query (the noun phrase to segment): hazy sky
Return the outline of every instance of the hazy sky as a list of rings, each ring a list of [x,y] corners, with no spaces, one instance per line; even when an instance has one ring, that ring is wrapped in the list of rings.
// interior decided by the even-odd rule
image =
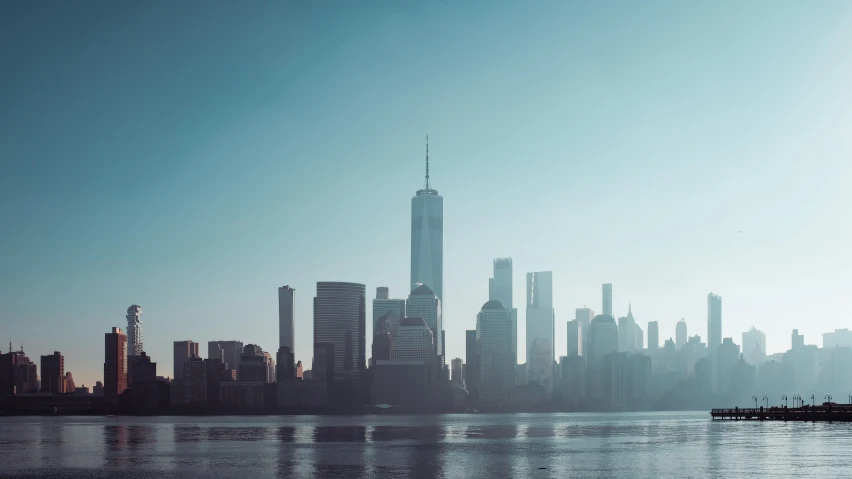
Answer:
[[[583,304],[601,312],[600,284],[613,282],[615,314],[624,315],[630,301],[639,324],[657,319],[662,343],[683,316],[691,334],[707,337],[706,296],[711,290],[723,296],[723,335],[741,343],[741,333],[753,325],[766,332],[770,353],[789,349],[791,329],[798,327],[808,343],[822,345],[821,333],[852,324],[852,219],[852,3],[847,1],[651,2],[543,2],[313,2],[3,2],[0,11],[0,344],[22,342],[31,359],[60,349],[79,385],[102,378],[103,334],[113,326],[125,327],[125,309],[135,302],[143,307],[145,348],[165,375],[172,375],[172,340],[200,341],[231,338],[277,350],[277,286],[296,287],[296,357],[310,367],[312,352],[312,301],[318,280],[364,282],[371,299],[377,286],[388,285],[394,298],[408,296],[411,197],[423,183],[424,136],[429,133],[433,184],[444,197],[444,317],[449,357],[464,357],[464,333],[487,298],[493,257],[514,258],[515,303],[522,307],[526,271],[553,270],[557,355],[565,354],[566,323]],[[518,345],[525,344],[521,308]]]

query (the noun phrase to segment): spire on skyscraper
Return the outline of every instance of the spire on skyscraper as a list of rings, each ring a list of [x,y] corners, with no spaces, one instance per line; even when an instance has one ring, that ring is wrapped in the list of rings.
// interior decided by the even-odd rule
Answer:
[[[428,137],[428,133],[426,136],[426,173],[425,177],[426,183],[425,189],[429,190],[430,188],[429,162],[429,156]]]

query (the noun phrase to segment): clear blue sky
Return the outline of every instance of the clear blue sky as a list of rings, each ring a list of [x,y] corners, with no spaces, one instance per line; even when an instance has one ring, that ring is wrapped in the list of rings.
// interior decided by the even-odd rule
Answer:
[[[685,317],[691,333],[706,337],[706,296],[711,290],[723,296],[723,335],[736,338],[753,325],[767,333],[770,352],[787,350],[794,326],[819,346],[823,332],[851,325],[852,255],[852,3],[846,1],[654,2],[324,2],[110,2],[4,2],[0,9],[0,342],[22,343],[32,358],[60,349],[78,382],[89,384],[102,377],[103,333],[113,326],[125,327],[124,312],[131,303],[142,304],[146,350],[170,376],[172,340],[199,340],[237,339],[277,350],[277,287],[288,283],[297,289],[296,356],[309,367],[312,353],[312,300],[317,280],[365,282],[370,298],[378,285],[390,286],[392,296],[405,296],[409,276],[410,198],[422,184],[424,135],[430,134],[433,184],[445,198],[445,322],[449,357],[464,357],[464,335],[487,296],[492,257],[512,256],[515,268],[515,303],[522,305],[525,272],[553,270],[558,354],[565,354],[565,324],[583,304],[600,311],[600,283],[613,282],[616,314],[624,315],[630,301],[638,322],[660,321],[661,338],[673,337],[676,320]],[[524,344],[522,310],[518,344]]]

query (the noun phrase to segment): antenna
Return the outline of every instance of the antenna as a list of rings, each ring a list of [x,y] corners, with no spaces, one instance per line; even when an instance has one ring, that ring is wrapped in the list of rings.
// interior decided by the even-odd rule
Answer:
[[[426,136],[426,177],[425,175],[426,183],[426,190],[430,189],[430,185],[429,180],[430,179],[429,172],[429,156],[428,137],[428,133]]]

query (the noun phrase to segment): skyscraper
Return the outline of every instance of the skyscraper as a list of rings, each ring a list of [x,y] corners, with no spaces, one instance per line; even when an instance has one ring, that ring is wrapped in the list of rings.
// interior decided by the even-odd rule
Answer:
[[[511,316],[504,306],[497,300],[489,300],[483,306],[477,317],[476,325],[479,398],[484,401],[497,402],[505,400],[508,389],[514,386],[516,357],[511,350]]]
[[[511,258],[497,258],[493,260],[493,278],[489,278],[489,299],[500,301],[512,316],[512,339],[514,351],[517,351],[517,309],[513,307],[513,271]]]
[[[644,332],[641,327],[638,323],[634,323],[635,335],[634,350],[641,352],[644,348]]]
[[[315,361],[317,357],[317,350],[323,348],[323,362],[321,366],[324,370],[314,370],[314,378],[322,380],[332,379],[326,377],[326,372],[333,372],[333,379],[357,379],[365,368],[366,344],[366,310],[365,304],[366,287],[362,284],[343,282],[317,282],[317,295],[314,299],[314,327]]]
[[[240,341],[229,340],[225,341],[219,340],[208,342],[208,359],[220,359],[223,363],[227,364],[227,369],[234,370],[238,369],[240,359],[243,352],[244,344]]]
[[[417,191],[412,199],[411,248],[411,290],[416,289],[419,284],[425,285],[434,292],[439,299],[443,300],[442,288],[443,274],[443,199],[436,190],[431,187],[429,172],[428,137],[427,135],[425,187]]]
[[[603,315],[607,315],[613,317],[612,304],[612,283],[604,283],[602,286],[602,303]]]
[[[465,369],[465,381],[467,389],[473,393],[478,387],[477,379],[478,377],[478,367],[476,358],[477,336],[477,330],[466,330]]]
[[[109,403],[116,405],[119,397],[127,387],[127,362],[128,336],[119,329],[121,328],[113,327],[111,333],[105,333],[104,380],[104,396]],[[128,310],[128,318],[131,317]]]
[[[45,355],[41,356],[41,393],[58,394],[65,393],[64,386],[64,378],[65,374],[64,367],[64,358],[60,352],[56,351],[51,355]]]
[[[192,357],[200,357],[199,352],[199,344],[190,340],[184,341],[175,341],[173,350],[174,380],[183,379],[183,364]]]
[[[295,354],[294,347],[295,342],[294,337],[294,320],[295,289],[287,285],[278,288],[279,322],[279,348],[284,347],[288,347],[291,354]]]
[[[582,308],[576,308],[575,313],[575,319],[577,319],[581,325],[583,330],[583,357],[587,357],[590,348],[589,343],[590,334],[589,331],[590,324],[595,315],[594,311],[590,308],[584,307]]]
[[[618,343],[620,352],[632,352],[636,349],[635,340],[635,320],[632,314],[632,305],[629,305],[629,310],[626,317],[620,317],[617,324],[618,328],[618,333],[619,339]]]
[[[142,355],[143,347],[142,322],[141,323],[142,309],[140,306],[133,304],[127,310],[126,318],[127,322],[127,355],[132,356]]]
[[[648,338],[648,350],[655,350],[659,348],[659,336],[658,321],[649,321],[647,334]]]
[[[412,361],[424,361],[429,362],[437,360],[434,347],[434,335],[431,329],[422,318],[406,318],[401,321],[396,338],[394,339],[390,357],[391,360]]]
[[[587,377],[591,387],[589,388],[590,396],[594,399],[602,399],[604,392],[603,359],[606,355],[614,352],[618,352],[619,344],[619,331],[615,321],[610,315],[598,315],[592,321],[590,325],[590,350],[587,356]]]
[[[376,297],[373,301],[372,306],[372,322],[374,331],[380,328],[379,321],[385,319],[388,323],[386,328],[393,338],[395,334],[400,320],[406,316],[406,303],[405,299],[393,299],[389,298],[389,288],[385,287],[378,287]]]
[[[682,317],[681,319],[676,325],[676,334],[675,341],[676,349],[679,350],[686,346],[688,336],[687,329],[687,325]]]
[[[432,331],[437,355],[442,357],[444,353],[443,348],[442,333],[443,329],[441,301],[431,289],[425,285],[420,285],[409,294],[406,306],[406,318],[422,318]]]
[[[719,379],[718,360],[718,349],[722,341],[722,301],[721,297],[713,293],[708,293],[708,337],[707,341],[708,353],[711,363],[711,383],[713,388],[718,392]]]
[[[763,363],[766,353],[766,335],[753,327],[747,332],[742,333],[742,351],[745,361],[753,365],[758,365]]]
[[[552,390],[552,383],[554,356],[554,312],[552,300],[552,272],[536,272],[527,274],[526,328],[527,376],[528,381],[540,382],[544,387],[548,395]]]
[[[461,358],[454,358],[451,362],[451,381],[455,383],[463,383],[463,362]]]
[[[567,356],[584,356],[583,345],[583,327],[577,319],[567,322]]]

